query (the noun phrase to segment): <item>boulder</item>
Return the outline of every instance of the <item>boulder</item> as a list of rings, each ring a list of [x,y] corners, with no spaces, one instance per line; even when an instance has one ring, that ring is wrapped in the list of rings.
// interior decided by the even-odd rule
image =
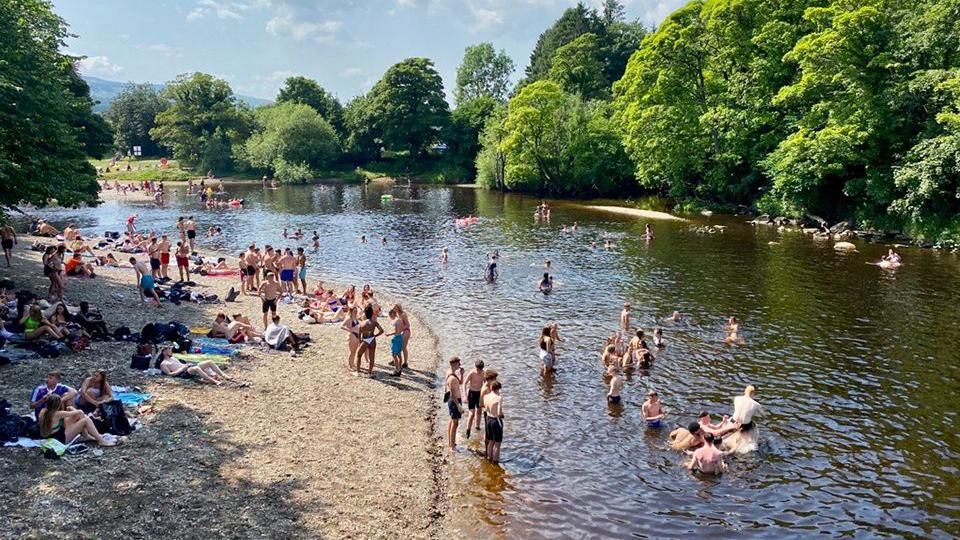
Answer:
[[[849,242],[842,241],[834,243],[834,249],[838,251],[842,251],[849,252],[856,251],[856,246]]]
[[[850,223],[846,221],[842,221],[829,228],[829,231],[833,234],[838,234],[851,229]]]

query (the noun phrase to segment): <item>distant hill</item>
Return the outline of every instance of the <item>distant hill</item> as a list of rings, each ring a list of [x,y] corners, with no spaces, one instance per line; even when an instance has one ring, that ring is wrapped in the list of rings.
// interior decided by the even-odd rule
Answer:
[[[123,88],[128,83],[124,82],[112,81],[90,76],[83,76],[83,79],[89,84],[91,96],[96,103],[93,108],[94,112],[102,112],[106,110],[111,102],[119,95]],[[235,95],[236,98],[254,108],[272,103],[272,101],[260,98],[240,95]],[[166,84],[151,84],[151,86],[158,90],[162,90]]]

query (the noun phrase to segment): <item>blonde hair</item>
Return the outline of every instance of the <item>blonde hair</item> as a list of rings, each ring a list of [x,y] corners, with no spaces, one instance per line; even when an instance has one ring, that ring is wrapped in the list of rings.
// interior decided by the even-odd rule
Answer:
[[[752,396],[756,391],[756,390],[755,386],[751,385],[749,385],[745,388],[744,395],[748,396]]]

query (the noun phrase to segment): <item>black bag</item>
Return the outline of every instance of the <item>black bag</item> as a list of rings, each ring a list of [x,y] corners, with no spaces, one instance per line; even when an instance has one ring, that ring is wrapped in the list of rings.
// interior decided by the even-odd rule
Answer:
[[[61,351],[57,344],[53,342],[40,342],[36,347],[35,352],[43,358],[55,358],[60,357]]]
[[[140,343],[159,343],[163,341],[163,336],[154,323],[147,323],[142,329],[140,333]]]
[[[106,432],[119,436],[125,436],[130,434],[133,430],[124,412],[122,404],[119,400],[113,400],[109,402],[100,404],[99,409],[100,413]]]
[[[137,350],[136,355],[152,356],[154,352],[154,345],[150,343],[142,343],[137,345]]]
[[[114,330],[113,335],[114,339],[118,341],[122,341],[127,339],[130,336],[131,332],[129,328],[125,326],[122,326]]]
[[[174,350],[183,353],[190,353],[193,347],[193,341],[187,338],[178,336],[173,342],[174,344]]]
[[[10,442],[16,442],[21,435],[22,434],[24,421],[18,416],[9,414],[0,415],[0,444]]]
[[[148,369],[150,366],[151,355],[133,354],[130,367],[133,369],[137,369],[142,371]]]

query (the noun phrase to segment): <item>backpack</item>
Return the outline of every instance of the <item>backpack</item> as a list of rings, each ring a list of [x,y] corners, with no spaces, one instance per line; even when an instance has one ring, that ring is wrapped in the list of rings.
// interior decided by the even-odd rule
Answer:
[[[152,356],[154,352],[154,345],[150,343],[139,343],[137,347],[136,355]]]
[[[130,336],[131,332],[129,328],[125,326],[122,326],[114,330],[113,334],[113,338],[117,341],[124,341]]]
[[[159,343],[163,341],[163,337],[154,323],[148,323],[141,329],[139,343]]]
[[[36,347],[35,352],[43,358],[56,358],[60,356],[61,352],[60,346],[63,346],[58,342],[41,342]]]
[[[142,371],[148,369],[150,366],[151,355],[134,354],[132,356],[130,368],[137,369]]]
[[[105,429],[99,431],[119,436],[126,436],[133,432],[133,430],[124,412],[122,404],[119,400],[113,400],[109,402],[100,404],[99,409],[103,425]]]

